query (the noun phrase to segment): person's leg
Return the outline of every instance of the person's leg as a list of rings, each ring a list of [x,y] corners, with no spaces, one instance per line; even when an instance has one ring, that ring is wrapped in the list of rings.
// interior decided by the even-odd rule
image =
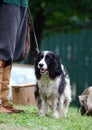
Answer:
[[[3,80],[2,82],[3,72],[4,62],[0,60],[0,113],[8,113],[8,114],[13,112],[9,110],[7,110],[7,109],[3,107],[3,103],[2,100],[3,102],[2,97],[2,84]]]
[[[16,41],[17,34],[21,19],[20,12],[20,8],[21,7],[10,4],[6,4],[2,2],[1,4],[0,2],[0,57],[1,61],[5,61],[5,64],[8,62],[8,65],[6,65],[1,69],[3,70],[2,73],[2,77],[0,77],[0,81],[4,83],[2,83],[0,84],[1,92],[1,96],[0,98],[1,102],[1,106],[7,110],[8,112],[8,110],[13,113],[14,112],[16,113],[23,112],[23,110],[19,110],[15,108],[11,105],[7,96],[8,96],[9,92],[9,84],[10,76],[11,68],[10,70],[13,61],[15,49],[16,47],[16,43],[17,39]],[[3,78],[3,82],[2,80]],[[6,113],[8,113],[7,111]]]
[[[23,60],[23,59],[25,56],[26,46],[27,34],[28,20],[28,9],[23,7],[21,7],[20,10],[20,24],[17,31],[16,42],[15,51],[14,52],[13,59],[14,63],[15,61],[19,61]]]
[[[0,2],[0,59],[4,61],[10,61],[10,65],[14,60],[14,62],[20,60],[24,60],[22,59],[23,57],[25,52],[26,42],[27,29],[28,17],[28,9],[24,7],[22,7],[10,4],[6,4],[2,2],[1,4]]]
[[[17,6],[12,5],[10,4],[0,3],[0,59],[4,61],[10,61],[12,64],[14,52],[15,50],[16,42],[16,38],[18,27],[20,23],[19,24],[20,20],[20,8]]]
[[[7,106],[10,102],[8,97],[9,95],[9,87],[10,77],[11,69],[12,65],[10,65],[3,68],[2,80],[3,82],[2,81],[2,86],[1,90],[2,100],[3,106]]]
[[[2,84],[1,93],[2,97],[2,101],[3,107],[10,111],[12,111],[12,113],[17,113],[24,112],[24,111],[20,109],[14,108],[8,97],[9,93],[9,87],[10,77],[12,65],[9,65],[3,68],[2,82],[3,80]]]

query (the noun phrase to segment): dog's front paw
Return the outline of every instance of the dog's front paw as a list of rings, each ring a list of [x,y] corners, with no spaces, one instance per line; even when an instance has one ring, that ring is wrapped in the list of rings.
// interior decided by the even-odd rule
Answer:
[[[66,117],[66,113],[62,112],[60,115],[60,117]]]
[[[45,113],[39,113],[38,116],[45,116]]]
[[[38,115],[41,116],[45,116],[45,114],[46,114],[44,110],[40,110]]]
[[[59,118],[59,113],[58,112],[54,112],[53,115],[54,118]]]

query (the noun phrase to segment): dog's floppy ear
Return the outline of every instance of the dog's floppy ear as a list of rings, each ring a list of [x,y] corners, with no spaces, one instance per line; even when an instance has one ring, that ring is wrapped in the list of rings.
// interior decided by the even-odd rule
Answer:
[[[35,60],[35,64],[34,62],[35,66],[35,75],[37,79],[40,79],[41,76],[40,71],[37,66],[38,66],[38,63],[40,59],[41,52],[37,53]]]
[[[50,69],[50,73],[49,74],[50,78],[54,79],[61,74],[61,67],[60,58],[58,54],[54,53],[53,54],[53,60],[51,62]]]
[[[84,105],[84,101],[87,96],[88,95],[82,95],[78,96],[80,104],[83,105]]]

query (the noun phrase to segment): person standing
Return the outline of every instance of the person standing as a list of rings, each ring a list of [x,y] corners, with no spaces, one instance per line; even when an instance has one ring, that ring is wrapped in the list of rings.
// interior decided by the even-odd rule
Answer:
[[[14,107],[10,102],[9,97],[8,99],[9,90],[10,72],[11,74],[12,63],[22,59],[24,55],[25,51],[26,38],[27,32],[28,14],[28,0],[0,0],[0,113],[16,113],[23,112],[23,110],[18,109],[14,108]]]

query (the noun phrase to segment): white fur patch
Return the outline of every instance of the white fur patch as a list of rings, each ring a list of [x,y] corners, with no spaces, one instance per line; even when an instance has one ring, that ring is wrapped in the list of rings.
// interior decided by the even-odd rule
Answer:
[[[46,69],[48,68],[46,62],[45,61],[45,57],[48,52],[47,50],[44,54],[43,58],[42,58],[38,64],[38,68],[40,68],[39,64],[43,64],[43,69],[47,70]]]

